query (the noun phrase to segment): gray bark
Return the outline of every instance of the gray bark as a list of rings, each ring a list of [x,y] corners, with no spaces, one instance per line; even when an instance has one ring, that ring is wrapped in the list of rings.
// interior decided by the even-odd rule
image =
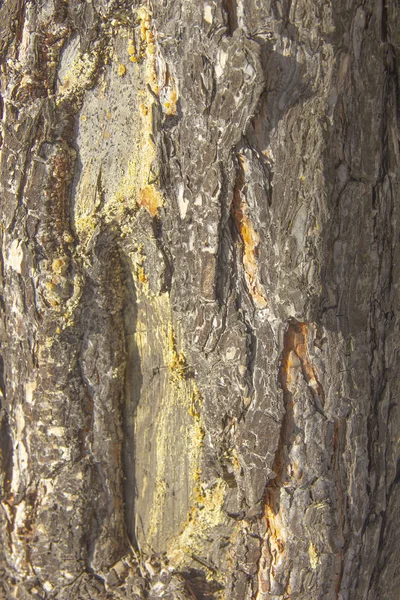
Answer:
[[[396,0],[209,0],[155,0],[150,4],[122,1],[5,0],[0,6],[1,109],[0,446],[0,598],[171,598],[396,600],[399,587],[399,450],[400,416],[398,401],[399,257],[399,8]]]

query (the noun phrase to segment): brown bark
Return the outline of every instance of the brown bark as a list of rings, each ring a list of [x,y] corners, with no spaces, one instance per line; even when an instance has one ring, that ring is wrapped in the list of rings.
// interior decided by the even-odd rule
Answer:
[[[0,5],[1,111],[1,135],[0,474],[0,594],[5,598],[172,598],[393,600],[398,597],[399,523],[398,292],[399,160],[399,10],[395,0],[197,1],[156,0],[151,4],[117,1],[7,0]]]

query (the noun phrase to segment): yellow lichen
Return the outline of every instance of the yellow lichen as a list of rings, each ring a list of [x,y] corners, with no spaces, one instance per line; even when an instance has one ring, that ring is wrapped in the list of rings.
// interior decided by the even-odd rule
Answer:
[[[113,197],[100,210],[96,194],[93,194],[94,177],[92,164],[88,164],[82,173],[79,196],[75,208],[75,229],[82,249],[91,247],[90,242],[96,234],[98,223],[122,223],[126,215],[142,207],[154,218],[165,202],[157,184],[158,175],[154,167],[157,163],[155,146],[153,136],[152,108],[154,98],[148,87],[149,85],[154,93],[158,92],[157,72],[153,53],[156,35],[151,25],[151,10],[143,7],[137,11],[137,18],[142,32],[141,36],[143,48],[150,47],[150,52],[141,57],[145,59],[138,72],[141,88],[136,106],[139,107],[141,122],[134,133],[132,156],[125,168],[124,174]],[[137,61],[138,55],[135,40],[135,36],[131,35],[128,39],[127,51],[131,61]],[[116,64],[119,76],[124,77],[128,68],[121,62]],[[72,69],[74,73],[81,73],[84,68],[78,59]],[[104,89],[99,90],[99,95],[103,98],[105,94],[106,79],[104,82]],[[105,130],[102,135],[106,138],[112,136],[111,131]],[[140,279],[144,282],[143,272]]]
[[[119,64],[118,67],[118,74],[120,77],[124,77],[126,73],[126,68],[124,64]]]
[[[120,185],[116,194],[116,200],[126,206],[133,203],[133,208],[141,207],[148,211],[152,217],[156,216],[159,210],[164,205],[164,198],[155,182],[149,183],[150,176],[156,155],[156,151],[154,143],[152,140],[152,113],[151,106],[154,100],[147,90],[139,92],[138,105],[142,121],[142,125],[140,129],[140,137],[138,141],[137,155],[138,159],[131,159],[126,170],[126,173]]]
[[[163,107],[164,111],[168,116],[175,115],[177,111],[177,107],[178,95],[173,78],[171,78],[169,85],[165,91],[165,99],[163,103]]]
[[[146,40],[146,32],[150,29],[151,23],[151,13],[148,7],[141,6],[137,11],[137,16],[140,26],[140,32],[141,40],[144,41]]]
[[[64,329],[69,326],[73,325],[74,321],[74,313],[80,302],[83,290],[83,279],[82,275],[78,274],[74,274],[73,281],[73,293],[66,303],[63,313],[62,318],[62,323],[61,327]]]
[[[195,497],[197,495],[197,491],[201,483],[201,475],[200,464],[201,454],[205,433],[204,425],[201,413],[202,400],[196,384],[193,380],[192,383],[192,393],[190,397],[188,411],[193,420],[193,421],[188,441],[190,464],[190,479],[195,482],[194,493]]]
[[[137,62],[137,55],[135,42],[134,38],[132,38],[128,40],[128,44],[127,51],[131,61],[133,62]]]
[[[142,365],[148,363],[150,346],[153,362],[155,358],[159,366],[153,376],[158,378],[157,387],[153,378],[143,399],[143,404],[139,404],[137,415],[137,423],[141,423],[141,418],[147,419],[148,404],[156,402],[154,408],[153,433],[157,442],[151,465],[157,485],[153,487],[152,483],[146,477],[147,466],[144,465],[138,476],[142,482],[142,493],[150,497],[151,509],[143,507],[144,513],[149,515],[144,524],[145,540],[155,547],[168,535],[177,535],[179,531],[170,532],[171,524],[166,522],[164,515],[174,507],[182,526],[188,520],[184,505],[175,502],[173,495],[176,482],[170,470],[171,460],[174,465],[174,473],[179,473],[179,484],[184,483],[194,505],[197,494],[194,490],[200,486],[200,464],[204,435],[204,428],[201,413],[201,398],[191,373],[186,356],[181,346],[182,334],[178,324],[172,324],[172,310],[168,293],[146,297],[146,301],[142,302],[146,293],[138,277],[137,268],[134,267],[136,289],[138,293],[138,312],[136,326],[135,343],[140,353]],[[139,246],[135,252],[139,262],[141,253]],[[148,334],[149,326],[152,332],[150,344]],[[176,444],[177,436],[181,442]],[[154,397],[154,389],[158,390]]]
[[[88,215],[84,215],[82,211],[78,207],[75,222],[75,227],[80,240],[82,249],[87,247],[95,234],[98,223],[99,218],[95,211]]]
[[[148,282],[148,279],[144,269],[141,265],[138,269],[137,274],[140,281],[140,282],[144,284]]]
[[[139,108],[142,118],[147,117],[148,113],[149,115],[149,110],[148,106],[144,103],[143,102],[139,104]]]
[[[54,259],[52,263],[52,269],[55,273],[60,275],[64,273],[68,267],[68,261],[69,263],[68,257],[60,257],[55,259]]]
[[[153,499],[153,503],[150,516],[149,536],[153,537],[157,534],[157,530],[159,525],[167,493],[167,485],[166,481],[164,477],[157,477],[155,484],[155,493]]]
[[[98,56],[95,52],[82,54],[77,56],[67,73],[65,75],[62,82],[58,87],[57,91],[56,102],[58,104],[67,97],[75,94],[77,90],[82,89],[87,85],[88,85],[96,70],[98,60]]]
[[[223,506],[226,494],[227,485],[222,479],[218,479],[215,483],[212,488],[207,489],[200,483],[197,488],[196,503],[192,508],[187,520],[180,535],[171,541],[168,548],[168,554],[173,565],[180,569],[186,567],[191,566],[193,561],[192,556],[201,554],[202,548],[215,527],[217,527],[226,521],[226,518],[223,511]],[[216,573],[210,573],[214,577]]]
[[[138,192],[138,164],[137,159],[131,159],[128,163],[125,174],[121,182],[115,195],[115,199],[117,203],[125,205],[126,207],[135,208],[137,207],[136,197]]]
[[[73,243],[74,239],[72,235],[69,231],[64,231],[63,236],[63,238],[64,242],[69,243],[67,244]]]
[[[168,363],[170,375],[170,379],[176,383],[182,381],[187,378],[188,372],[188,366],[183,352],[178,353],[177,351],[175,334],[171,322],[168,327]]]

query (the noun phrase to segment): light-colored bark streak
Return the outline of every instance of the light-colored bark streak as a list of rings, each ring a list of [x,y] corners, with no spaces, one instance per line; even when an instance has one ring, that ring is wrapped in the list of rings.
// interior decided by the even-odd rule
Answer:
[[[5,0],[0,7],[1,112],[0,277],[0,598],[172,598],[390,600],[398,597],[399,516],[398,299],[399,147],[398,91],[400,44],[397,2],[300,0],[293,2],[224,1],[78,2]]]

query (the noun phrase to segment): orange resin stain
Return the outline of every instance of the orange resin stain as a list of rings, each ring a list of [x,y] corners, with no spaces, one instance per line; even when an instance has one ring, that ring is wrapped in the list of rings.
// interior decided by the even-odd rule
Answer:
[[[259,592],[256,597],[257,600],[261,600],[267,596],[270,592],[271,581],[275,579],[279,580],[284,584],[286,588],[290,587],[289,578],[289,573],[284,571],[285,555],[285,549],[289,534],[284,524],[281,513],[279,509],[279,487],[271,487],[267,494],[264,510],[263,518],[266,528],[258,570],[258,574]]]
[[[289,323],[289,327],[285,335],[284,347],[280,377],[283,390],[291,392],[292,383],[295,386],[295,379],[300,368],[306,383],[319,394],[323,400],[324,396],[322,387],[319,382],[314,368],[310,360],[308,351],[307,342],[309,329],[307,323],[301,322]]]
[[[292,486],[300,485],[303,475],[303,466],[300,460],[294,460],[290,453],[290,447],[295,436],[296,426],[294,418],[294,405],[296,401],[294,395],[299,385],[299,376],[323,401],[324,395],[322,387],[318,380],[316,371],[312,363],[310,356],[315,333],[315,327],[312,323],[295,321],[294,319],[289,322],[284,337],[282,357],[279,373],[279,382],[283,391],[286,411],[282,424],[281,435],[273,467],[276,477],[269,484],[266,491],[263,518],[266,528],[258,574],[258,579],[261,592],[256,600],[260,600],[270,593],[271,581],[278,581],[285,589],[285,597],[291,598],[290,577],[290,570],[287,563],[287,554],[291,539],[291,529],[290,516],[281,502],[281,492],[288,482]],[[311,564],[318,565],[319,559],[313,545],[310,545],[309,555]]]
[[[267,526],[268,534],[268,539],[270,544],[271,552],[275,559],[279,554],[283,554],[285,547],[285,538],[284,529],[283,525],[281,521],[281,516],[279,512],[277,514],[269,505],[265,505],[265,518]]]
[[[233,207],[233,217],[243,245],[243,264],[245,271],[246,280],[249,291],[257,308],[266,308],[268,303],[263,292],[261,284],[259,280],[259,271],[257,261],[257,253],[260,240],[259,235],[254,228],[249,215],[249,208],[245,200],[244,191],[245,184],[243,174],[247,169],[244,161],[239,156],[241,167],[241,171],[237,177],[234,190]]]
[[[148,185],[141,189],[139,193],[139,205],[146,209],[152,217],[156,216],[158,209],[163,206],[163,199],[161,193],[156,189],[154,185]]]

